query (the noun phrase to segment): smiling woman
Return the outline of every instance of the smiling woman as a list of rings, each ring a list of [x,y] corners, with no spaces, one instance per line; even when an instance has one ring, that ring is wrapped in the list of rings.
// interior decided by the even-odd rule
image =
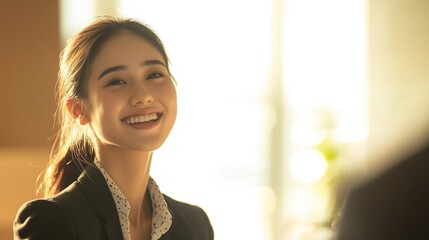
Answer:
[[[77,106],[76,118],[83,114],[82,120],[91,121],[91,126],[96,138],[95,142],[103,142],[95,146],[97,151],[101,148],[112,145],[122,148],[151,151],[158,148],[164,142],[171,130],[175,121],[177,109],[176,90],[167,66],[168,60],[154,47],[145,40],[133,33],[125,32],[111,38],[101,46],[100,51],[95,58],[88,77],[87,90],[90,94],[82,106],[79,99],[72,105]],[[129,121],[134,121],[137,117],[148,118],[155,114],[157,120],[138,124],[123,124]],[[107,158],[116,158],[115,154],[109,151]],[[152,131],[134,131],[138,129]]]
[[[15,239],[196,239],[213,239],[213,229],[205,212],[199,207],[175,200],[161,193],[150,172],[153,151],[159,148],[167,138],[176,120],[177,110],[176,88],[169,69],[168,58],[161,41],[147,26],[133,20],[116,17],[99,17],[70,40],[62,53],[58,84],[57,104],[58,134],[52,149],[51,161],[40,189],[46,198],[29,201],[20,208],[14,223]]]

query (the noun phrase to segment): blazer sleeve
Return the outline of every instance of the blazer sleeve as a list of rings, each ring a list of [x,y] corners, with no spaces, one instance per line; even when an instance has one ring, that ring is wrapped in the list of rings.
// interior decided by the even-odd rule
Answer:
[[[22,205],[18,212],[13,224],[14,236],[14,240],[24,239],[35,240],[50,239],[67,240],[76,239],[73,225],[66,213],[58,204],[52,201],[39,199],[28,202]]]

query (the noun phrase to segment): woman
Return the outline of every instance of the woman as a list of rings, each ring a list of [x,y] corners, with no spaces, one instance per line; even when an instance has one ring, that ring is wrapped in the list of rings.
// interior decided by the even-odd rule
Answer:
[[[201,208],[174,200],[161,193],[155,182],[149,175],[153,151],[161,146],[168,136],[175,122],[177,109],[176,89],[168,64],[168,58],[161,41],[149,28],[133,20],[110,17],[101,17],[85,28],[69,41],[61,54],[57,88],[57,121],[59,128],[56,140],[53,146],[50,163],[47,169],[40,189],[44,194],[44,199],[38,199],[25,203],[20,209],[15,220],[14,229],[15,239],[182,239],[213,239],[213,229],[207,216]]]

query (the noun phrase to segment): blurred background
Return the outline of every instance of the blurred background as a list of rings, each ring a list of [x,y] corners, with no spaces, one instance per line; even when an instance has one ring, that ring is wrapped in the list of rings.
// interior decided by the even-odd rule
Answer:
[[[12,239],[12,221],[22,202],[35,198],[36,178],[47,162],[54,132],[53,114],[55,110],[54,89],[58,67],[58,56],[66,41],[95,16],[113,13],[137,19],[151,26],[164,42],[172,64],[172,71],[178,83],[179,101],[179,114],[175,128],[164,146],[155,152],[152,173],[163,192],[177,199],[199,205],[204,208],[210,217],[218,239],[284,240],[331,239],[335,236],[335,221],[345,192],[350,186],[375,174],[393,164],[404,154],[420,146],[429,132],[429,1],[423,0],[215,0],[162,0],[156,1],[134,0],[50,0],[40,1],[0,1],[0,64],[1,76],[0,99],[0,192],[0,239]]]

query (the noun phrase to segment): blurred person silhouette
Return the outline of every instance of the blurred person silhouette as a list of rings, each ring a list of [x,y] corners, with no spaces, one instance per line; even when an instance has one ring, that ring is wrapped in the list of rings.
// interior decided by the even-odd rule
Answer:
[[[83,240],[112,239],[145,239],[210,240],[214,238],[212,226],[204,210],[196,206],[177,201],[161,193],[156,183],[149,174],[153,151],[160,147],[168,136],[175,122],[177,111],[176,85],[169,69],[169,61],[162,42],[150,28],[134,20],[115,17],[103,16],[96,19],[72,38],[61,53],[57,87],[57,121],[59,129],[52,150],[50,162],[39,190],[44,194],[44,198],[32,200],[23,204],[18,212],[13,226],[15,239],[79,239]]]
[[[339,218],[337,240],[429,240],[429,144],[408,154],[395,164],[381,173],[370,179],[354,187],[347,196],[343,210]]]

